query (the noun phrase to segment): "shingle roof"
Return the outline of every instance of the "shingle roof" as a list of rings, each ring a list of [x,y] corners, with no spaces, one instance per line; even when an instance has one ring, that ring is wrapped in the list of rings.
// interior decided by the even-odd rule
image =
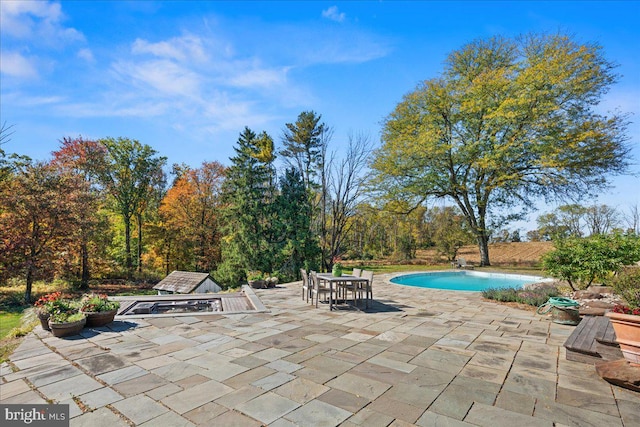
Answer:
[[[210,278],[209,273],[203,273],[180,271],[174,271],[153,287],[153,289],[182,293],[190,293],[193,291],[208,278]]]

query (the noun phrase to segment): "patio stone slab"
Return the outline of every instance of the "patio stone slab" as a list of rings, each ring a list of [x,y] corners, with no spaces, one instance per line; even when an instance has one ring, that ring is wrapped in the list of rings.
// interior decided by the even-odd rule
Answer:
[[[169,410],[148,397],[144,395],[137,395],[114,403],[112,406],[136,424],[140,424],[157,417],[167,412]]]
[[[32,376],[28,376],[27,378],[34,386],[39,387],[69,378],[84,374],[81,370],[72,365],[68,365],[58,368],[52,369],[48,371],[42,372]]]
[[[562,404],[550,401],[540,400],[536,404],[534,416],[558,423],[566,424],[570,426],[575,425],[582,427],[599,427],[603,426],[612,427],[620,427],[623,425],[620,418],[585,409]]]
[[[100,375],[97,377],[108,384],[112,385],[116,384],[149,374],[149,372],[137,366],[131,366],[123,368]]]
[[[266,424],[270,424],[279,418],[299,407],[300,404],[277,394],[272,392],[268,392],[238,406],[237,410],[249,416]]]
[[[484,427],[514,426],[523,427],[553,427],[553,422],[540,418],[529,416],[488,405],[479,403],[474,403],[464,421]]]
[[[296,402],[303,404],[312,400],[332,389],[326,386],[304,378],[297,378],[274,389],[273,392]]]
[[[85,374],[76,376],[40,387],[39,389],[47,398],[59,401],[65,400],[75,396],[79,396],[86,393],[103,387],[103,385]]]
[[[349,373],[345,373],[325,385],[359,396],[362,396],[370,400],[374,400],[384,393],[392,385],[378,381]]]
[[[230,409],[235,409],[239,405],[252,399],[266,392],[263,389],[249,385],[224,395],[214,401],[216,403]]]
[[[247,416],[243,414],[233,411],[228,411],[224,413],[213,419],[210,425],[214,426],[235,427],[260,427],[264,425],[263,423]]]
[[[183,427],[196,427],[193,423],[187,419],[173,412],[167,412],[159,416],[141,424],[138,425],[141,427],[155,427],[160,426]]]
[[[317,400],[324,402],[345,410],[353,414],[357,412],[370,403],[370,401],[363,397],[354,395],[354,394],[335,389],[330,389],[330,390],[317,397]]]
[[[258,387],[266,391],[268,391],[287,383],[292,380],[297,378],[293,375],[282,372],[278,372],[271,375],[260,379],[250,384],[254,386]]]
[[[425,409],[402,402],[388,398],[385,395],[372,402],[368,407],[370,409],[390,416],[398,420],[401,420],[411,424],[415,423],[422,414]]]
[[[285,418],[293,422],[298,425],[304,426],[331,427],[338,425],[353,414],[350,412],[322,401],[314,400],[285,415]]]
[[[163,404],[180,414],[187,412],[212,401],[235,390],[215,380],[211,380],[198,385],[166,397],[161,400]]]
[[[143,376],[137,377],[127,381],[120,382],[112,386],[112,388],[121,394],[127,397],[143,393],[168,384],[168,381],[154,374],[148,374]]]
[[[0,401],[4,400],[11,397],[31,390],[30,386],[22,379],[20,379],[7,383],[0,383]]]
[[[29,391],[12,396],[5,399],[4,397],[2,400],[2,404],[45,404],[49,403],[33,390],[29,390]]]
[[[186,418],[195,424],[201,426],[210,426],[214,425],[213,420],[221,414],[228,411],[226,407],[213,402],[211,402],[196,408],[181,415]]]
[[[127,427],[130,425],[113,412],[107,408],[101,408],[95,411],[86,413],[70,420],[70,427]]]
[[[80,400],[87,406],[92,409],[96,409],[113,403],[124,399],[125,397],[119,394],[110,388],[104,387],[93,391],[79,396]]]

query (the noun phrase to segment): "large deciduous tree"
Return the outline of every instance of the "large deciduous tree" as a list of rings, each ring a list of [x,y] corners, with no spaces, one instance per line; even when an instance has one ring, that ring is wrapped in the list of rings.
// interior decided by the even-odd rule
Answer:
[[[23,274],[26,281],[24,300],[28,305],[31,301],[32,286],[36,277],[43,277],[45,271],[52,271],[55,258],[67,245],[77,224],[77,218],[72,207],[78,205],[77,196],[82,193],[76,190],[83,182],[75,175],[64,173],[48,164],[38,163],[21,168],[13,177],[0,182],[0,237],[0,265],[5,265],[11,275]]]
[[[105,147],[106,153],[103,164],[96,166],[95,170],[102,186],[114,199],[117,212],[122,218],[125,229],[125,264],[128,276],[132,274],[131,235],[131,221],[135,214],[138,218],[142,214],[148,198],[151,197],[157,186],[162,185],[163,168],[167,158],[157,156],[157,152],[147,145],[127,138],[106,138],[98,141]]]
[[[378,185],[390,196],[421,203],[428,197],[451,198],[463,213],[479,245],[482,265],[490,265],[488,246],[491,221],[504,223],[518,214],[512,208],[517,205],[530,209],[537,198],[568,197],[578,198],[591,194],[605,186],[608,174],[625,172],[628,166],[627,119],[620,115],[603,116],[595,112],[595,107],[617,78],[613,64],[606,59],[600,46],[593,44],[581,44],[566,36],[559,35],[530,35],[513,40],[499,37],[473,42],[450,54],[440,77],[425,81],[403,99],[385,120],[381,148],[377,151],[373,165]]]
[[[163,199],[160,208],[160,214],[163,224],[166,229],[166,236],[176,236],[171,242],[173,247],[169,246],[169,242],[166,238],[164,250],[167,270],[171,261],[179,269],[186,269],[207,272],[215,270],[220,259],[220,241],[219,218],[218,212],[220,207],[221,187],[224,179],[225,167],[217,162],[204,162],[199,169],[187,169],[183,171]]]

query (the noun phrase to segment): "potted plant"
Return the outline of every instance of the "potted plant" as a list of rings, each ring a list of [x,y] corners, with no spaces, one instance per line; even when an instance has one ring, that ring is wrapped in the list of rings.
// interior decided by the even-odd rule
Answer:
[[[247,280],[249,284],[252,288],[262,289],[267,287],[266,281],[264,279],[264,274],[260,271],[257,270],[247,271]]]
[[[41,327],[45,330],[50,330],[48,322],[51,312],[53,312],[57,301],[61,301],[61,292],[55,292],[43,296],[38,299],[35,303],[36,311],[37,316],[41,323]]]
[[[93,327],[103,326],[113,321],[120,305],[120,303],[116,301],[110,301],[107,295],[103,294],[99,294],[91,293],[83,296],[80,302],[80,312],[86,316],[86,326]]]
[[[339,262],[338,262],[334,264],[332,270],[332,275],[337,277],[341,277],[343,273],[343,267],[341,263]]]
[[[70,301],[61,299],[55,302],[53,310],[50,314],[48,325],[53,335],[57,337],[61,337],[78,334],[83,328],[86,322],[86,318],[84,314],[79,312],[77,303]]]
[[[626,306],[619,305],[614,307],[613,311],[606,313],[610,320],[616,334],[616,339],[626,360],[635,366],[640,366],[640,268],[634,267],[629,267],[618,274],[611,283],[615,293],[623,297],[628,305]]]

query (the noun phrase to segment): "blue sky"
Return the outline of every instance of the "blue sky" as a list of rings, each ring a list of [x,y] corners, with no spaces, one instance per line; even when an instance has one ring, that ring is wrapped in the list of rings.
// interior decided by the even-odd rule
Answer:
[[[378,142],[381,122],[406,93],[414,89],[420,81],[437,76],[448,53],[473,40],[498,35],[511,36],[531,32],[564,32],[574,35],[576,40],[601,44],[608,58],[619,65],[620,80],[603,101],[602,112],[618,109],[632,114],[629,132],[634,148],[635,172],[640,172],[640,42],[640,2],[505,2],[334,2],[224,2],[112,1],[36,2],[1,0],[0,121],[14,126],[12,139],[3,149],[46,160],[63,137],[129,137],[150,145],[172,162],[198,166],[203,160],[227,163],[238,135],[245,125],[257,132],[266,130],[278,144],[285,123],[294,121],[301,111],[314,110],[334,129],[333,148],[343,145],[349,133],[365,133]],[[640,177],[615,178],[614,187],[598,201],[622,208],[640,202]]]

